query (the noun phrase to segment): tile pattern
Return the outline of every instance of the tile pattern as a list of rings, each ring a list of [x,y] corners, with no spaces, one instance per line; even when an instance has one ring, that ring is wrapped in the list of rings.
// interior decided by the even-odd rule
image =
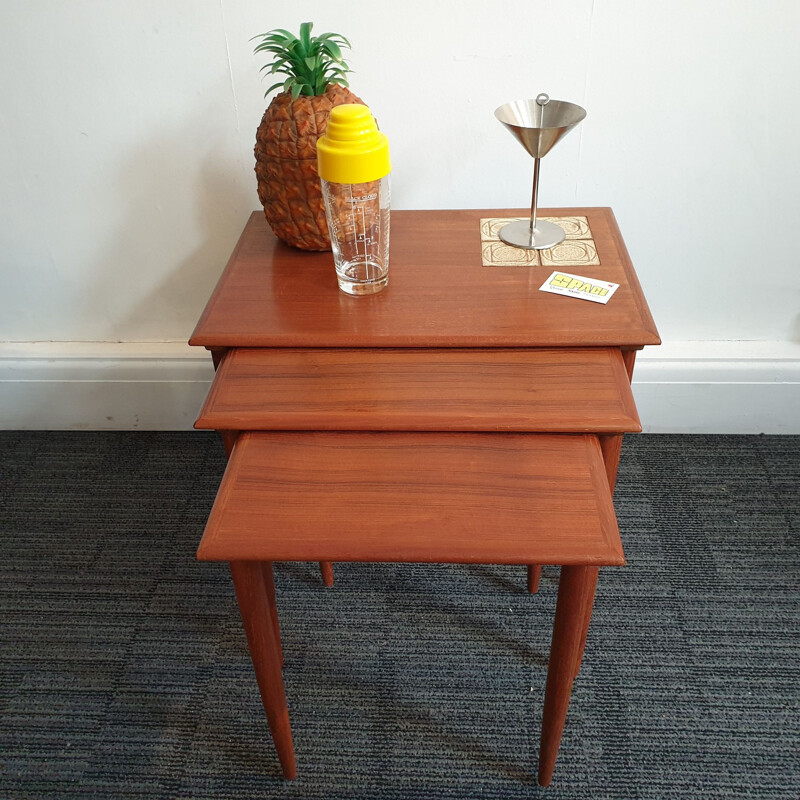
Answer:
[[[544,217],[540,219],[557,224],[565,230],[566,239],[552,248],[541,250],[526,250],[509,246],[499,240],[499,230],[507,223],[522,218],[485,218],[480,220],[481,250],[483,266],[496,267],[519,267],[542,266],[558,268],[599,265],[600,261],[586,216],[570,216],[568,217]]]

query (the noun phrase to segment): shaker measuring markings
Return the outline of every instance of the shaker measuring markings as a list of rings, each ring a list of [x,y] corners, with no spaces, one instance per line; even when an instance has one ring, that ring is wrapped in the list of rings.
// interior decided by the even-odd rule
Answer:
[[[363,256],[368,279],[374,279],[375,275],[369,274],[374,270],[374,266],[370,261],[368,255],[369,250],[368,245],[374,244],[375,241],[372,236],[367,234],[366,209],[362,203],[377,198],[377,193],[375,193],[358,198],[354,198],[352,194],[352,186],[350,186],[350,196],[352,220],[356,234],[355,242],[356,244],[356,252],[358,255],[358,242],[361,241],[363,245]],[[357,204],[361,219],[363,233],[359,235],[355,215],[355,209]],[[378,249],[380,253],[380,227],[379,227]]]

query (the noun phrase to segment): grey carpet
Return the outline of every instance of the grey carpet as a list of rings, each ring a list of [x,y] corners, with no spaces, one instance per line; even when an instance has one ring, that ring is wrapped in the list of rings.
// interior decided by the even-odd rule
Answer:
[[[336,587],[326,591],[313,564],[279,564],[276,578],[285,652],[285,675],[299,768],[297,781],[283,782],[264,719],[226,567],[194,562],[193,555],[225,463],[215,435],[198,433],[4,433],[0,434],[2,496],[0,500],[0,797],[5,798],[92,797],[123,798],[559,798],[798,798],[800,794],[800,539],[798,535],[800,439],[796,437],[639,436],[626,439],[616,501],[629,565],[602,573],[585,663],[575,688],[553,787],[535,786],[540,717],[558,571],[546,568],[539,596],[526,595],[524,569],[490,566],[338,565]]]

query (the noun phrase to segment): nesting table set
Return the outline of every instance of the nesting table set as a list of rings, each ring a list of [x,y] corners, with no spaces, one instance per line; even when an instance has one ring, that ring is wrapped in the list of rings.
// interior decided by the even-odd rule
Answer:
[[[538,782],[547,786],[552,778],[573,682],[583,655],[599,567],[625,564],[612,498],[623,434],[641,430],[629,383],[637,350],[660,340],[610,208],[542,210],[542,215],[580,219],[591,233],[593,265],[562,268],[621,285],[606,306],[538,291],[553,266],[487,264],[480,220],[525,215],[512,211],[393,211],[389,287],[380,294],[357,298],[339,292],[330,253],[303,253],[276,240],[260,211],[252,215],[189,343],[209,348],[218,372],[195,427],[221,431],[230,459],[197,554],[199,559],[229,562],[258,685],[284,775],[294,778],[296,767],[282,674],[282,654],[272,571],[274,561],[319,561],[328,585],[336,561],[527,564],[529,590],[535,593],[542,564],[560,565],[561,571],[543,711]]]

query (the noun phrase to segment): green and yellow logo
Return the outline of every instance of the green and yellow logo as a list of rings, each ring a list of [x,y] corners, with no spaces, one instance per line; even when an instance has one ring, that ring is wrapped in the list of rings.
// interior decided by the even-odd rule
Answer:
[[[549,285],[554,288],[564,289],[569,291],[599,296],[604,296],[609,293],[609,289],[605,287],[567,275],[556,273],[550,281]]]

